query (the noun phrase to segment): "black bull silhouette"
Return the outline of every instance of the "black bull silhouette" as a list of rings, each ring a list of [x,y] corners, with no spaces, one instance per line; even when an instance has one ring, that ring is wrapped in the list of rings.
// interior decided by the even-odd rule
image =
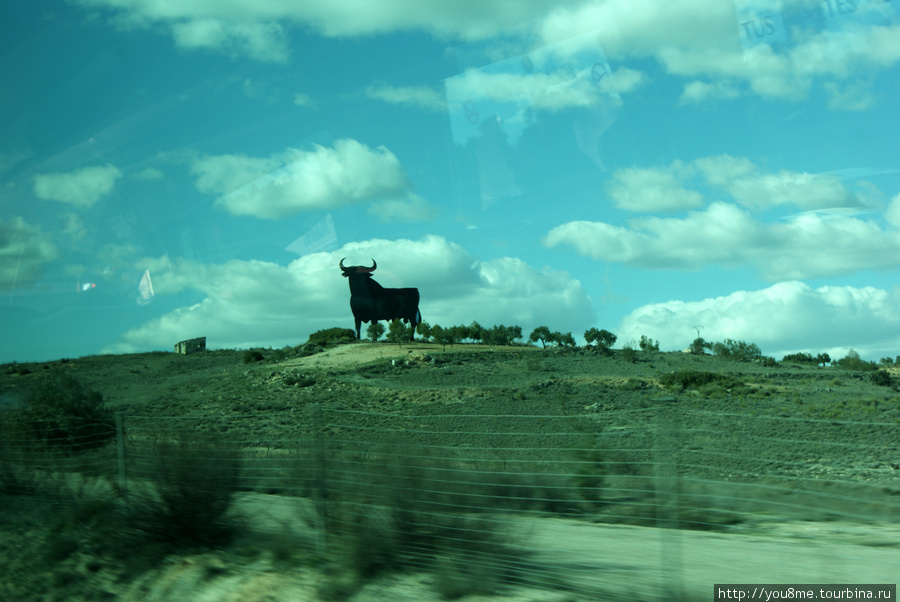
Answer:
[[[357,266],[343,266],[343,258],[339,264],[344,276],[348,278],[351,293],[350,304],[355,321],[356,337],[360,339],[360,330],[362,321],[374,323],[380,320],[400,319],[411,325],[410,340],[413,340],[416,325],[421,322],[421,315],[418,309],[419,299],[419,291],[415,288],[385,288],[372,279],[372,273],[378,265],[373,258],[373,267]]]

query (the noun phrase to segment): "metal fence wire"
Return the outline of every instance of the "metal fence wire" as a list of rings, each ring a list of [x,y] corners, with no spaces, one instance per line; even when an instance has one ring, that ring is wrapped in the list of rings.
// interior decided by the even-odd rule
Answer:
[[[331,409],[312,404],[295,412],[218,416],[119,416],[105,444],[72,450],[77,441],[56,446],[24,436],[3,442],[0,481],[6,493],[41,492],[53,503],[51,480],[104,478],[125,488],[141,483],[187,482],[197,496],[226,496],[253,521],[313,543],[317,554],[356,553],[355,561],[374,571],[384,561],[412,569],[446,570],[475,563],[489,574],[537,589],[564,589],[577,598],[609,595],[648,599],[709,594],[714,582],[860,582],[895,574],[900,562],[900,425],[687,410],[673,402],[652,408],[627,411],[594,411],[572,415],[478,415],[459,412],[408,414]]]

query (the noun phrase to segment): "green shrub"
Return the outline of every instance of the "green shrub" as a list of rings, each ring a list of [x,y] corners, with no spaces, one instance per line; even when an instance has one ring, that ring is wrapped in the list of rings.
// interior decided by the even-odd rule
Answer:
[[[879,386],[892,386],[892,379],[888,372],[881,370],[877,370],[872,372],[870,378],[871,382]]]
[[[711,347],[710,343],[706,342],[703,338],[697,337],[691,344],[689,348],[691,353],[697,355],[701,355],[705,354],[705,350]]]
[[[832,363],[842,368],[861,371],[873,371],[878,370],[878,365],[874,362],[864,361],[855,350],[850,349],[844,358],[837,360]]]
[[[666,374],[660,376],[659,381],[663,386],[682,390],[689,389],[697,389],[714,384],[724,387],[743,386],[743,383],[723,374],[692,370],[681,370]]]
[[[355,331],[351,329],[334,327],[317,331],[309,336],[308,343],[322,346],[339,343],[350,342],[356,339]]]
[[[389,324],[387,338],[390,342],[395,342],[400,346],[404,340],[409,340],[412,332],[412,327],[405,325],[398,319],[394,319]]]
[[[588,345],[595,341],[599,348],[606,350],[610,348],[614,344],[617,339],[616,335],[604,329],[602,331],[595,328],[591,328],[584,333],[584,337]]]
[[[247,364],[262,361],[265,359],[261,351],[257,349],[249,349],[244,352],[243,357],[243,363]]]
[[[490,563],[490,576],[499,584],[510,579],[519,555],[509,544],[497,521],[476,512],[459,512],[458,508],[475,508],[486,496],[502,498],[500,477],[508,475],[505,469],[489,476],[490,485],[479,480],[488,474],[463,470],[442,454],[436,454],[426,447],[398,443],[367,451],[363,461],[365,470],[354,469],[328,480],[328,501],[323,522],[331,538],[333,549],[361,579],[404,568],[429,568],[439,573],[443,569],[442,561],[448,558],[480,558],[477,564]],[[536,487],[510,483],[506,492],[513,503],[522,503],[522,496]],[[477,591],[471,583],[455,593],[461,595]],[[544,490],[536,496],[547,495]]]
[[[800,353],[788,354],[783,357],[782,362],[804,363],[808,363],[813,364],[817,363],[817,359],[809,353],[798,352]]]
[[[762,356],[760,349],[755,343],[749,343],[742,341],[738,341],[726,338],[723,342],[717,342],[712,344],[712,350],[714,354],[720,357],[737,361],[744,361],[748,362],[760,359]]]
[[[46,445],[58,446],[73,451],[77,451],[101,446],[115,436],[115,422],[113,412],[105,408],[101,393],[85,389],[78,380],[69,375],[52,374],[40,381],[28,394],[23,408],[7,411],[3,436],[14,439],[39,442]]]
[[[639,346],[642,351],[646,351],[659,352],[659,344],[658,340],[654,341],[646,336],[647,335],[642,335],[639,342]]]
[[[160,441],[153,447],[153,465],[150,476],[151,487],[147,490],[132,492],[129,507],[131,530],[141,538],[162,543],[174,548],[220,545],[227,542],[233,533],[234,523],[227,515],[238,485],[239,453],[220,443],[207,439]]]
[[[385,329],[384,325],[379,322],[374,321],[369,324],[366,330],[367,336],[369,338],[374,342],[378,340],[384,333]]]

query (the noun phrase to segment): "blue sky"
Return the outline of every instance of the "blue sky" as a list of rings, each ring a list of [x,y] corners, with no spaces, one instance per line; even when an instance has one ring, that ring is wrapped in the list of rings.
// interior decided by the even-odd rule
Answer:
[[[1,362],[168,349],[185,338],[206,336],[210,348],[297,345],[318,329],[352,325],[348,287],[336,264],[379,262],[375,277],[383,286],[417,286],[421,293],[421,314],[431,324],[515,324],[581,334],[591,326],[614,331],[621,345],[647,334],[667,350],[681,350],[695,337],[755,341],[765,354],[826,351],[839,358],[852,347],[869,359],[900,354],[897,269],[900,265],[900,102],[900,21],[890,0],[697,0],[443,1],[257,0],[34,0],[0,4],[0,298]]]

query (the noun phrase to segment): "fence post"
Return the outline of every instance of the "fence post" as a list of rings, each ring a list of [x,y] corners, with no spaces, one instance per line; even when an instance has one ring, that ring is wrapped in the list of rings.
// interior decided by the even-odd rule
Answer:
[[[126,461],[125,433],[124,422],[124,414],[118,411],[115,416],[116,425],[117,445],[118,475],[120,487],[124,490],[127,484]]]
[[[327,554],[327,531],[329,527],[327,517],[327,477],[326,454],[324,438],[324,423],[323,412],[321,404],[316,403],[313,408],[313,433],[315,440],[315,449],[317,470],[316,481],[313,491],[316,514],[316,551],[321,558]]]
[[[679,514],[680,504],[678,495],[679,479],[676,455],[680,433],[677,413],[677,400],[673,397],[660,399],[661,404],[657,419],[656,497],[657,525],[660,531],[661,543],[661,600],[684,600],[683,591],[682,542],[681,538]]]

